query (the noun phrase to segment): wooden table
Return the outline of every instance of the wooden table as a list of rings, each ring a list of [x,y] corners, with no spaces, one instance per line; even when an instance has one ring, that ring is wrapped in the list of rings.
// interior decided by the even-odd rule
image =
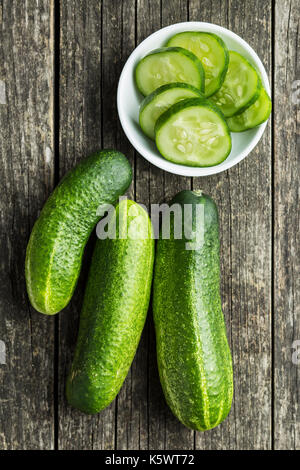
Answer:
[[[222,0],[88,0],[59,1],[49,0],[0,0],[0,96],[1,222],[0,343],[6,354],[6,364],[0,364],[0,449],[300,449],[299,361],[291,361],[296,339],[300,341],[299,302],[299,168],[299,120],[300,82],[299,57],[299,0]],[[85,278],[93,242],[89,244],[80,282],[71,305],[62,313],[52,318],[36,313],[29,304],[24,283],[24,256],[30,230],[45,200],[64,173],[93,150],[111,147],[127,154],[134,170],[134,181],[129,192],[130,197],[147,205],[167,201],[180,189],[201,188],[216,199],[220,212],[222,253],[222,298],[234,363],[235,391],[232,410],[227,420],[214,430],[203,433],[189,431],[173,417],[163,398],[156,367],[155,341],[150,311],[138,352],[122,390],[114,403],[99,415],[86,416],[67,406],[64,394],[65,379],[73,352]],[[257,52],[266,67],[273,89],[273,114],[262,140],[249,157],[230,170],[211,177],[191,179],[168,174],[149,164],[133,150],[120,127],[116,106],[116,89],[122,66],[131,52],[146,36],[164,26],[186,20],[208,21],[227,27],[243,37]]]

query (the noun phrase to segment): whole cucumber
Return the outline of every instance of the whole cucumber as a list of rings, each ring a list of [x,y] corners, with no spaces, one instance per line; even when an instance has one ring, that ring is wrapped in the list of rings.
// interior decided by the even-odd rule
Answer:
[[[211,198],[200,191],[182,191],[173,199],[172,204],[177,202],[184,212],[188,204],[192,208],[191,217],[194,234],[178,239],[174,239],[174,217],[171,213],[171,239],[159,239],[157,245],[154,280],[154,292],[153,307],[157,346],[157,355],[160,378],[166,400],[174,415],[186,426],[193,429],[203,431],[213,428],[225,419],[230,410],[233,392],[233,376],[231,355],[227,340],[224,319],[221,306],[220,287],[219,230],[217,207]],[[204,229],[202,243],[196,242],[196,227]],[[202,205],[202,220],[196,221],[198,205]],[[195,249],[187,249],[187,243],[194,243]]]
[[[150,295],[154,255],[154,242],[151,222],[145,210],[133,201],[121,200],[111,220],[116,227],[116,237],[97,240],[89,273],[80,320],[79,332],[72,366],[67,380],[66,391],[67,400],[74,407],[88,414],[97,413],[109,405],[117,395],[125,379],[135,354],[146,318]]]
[[[124,194],[131,182],[132,174],[129,162],[122,153],[112,150],[103,150],[92,155],[82,161],[64,177],[46,202],[32,230],[27,249],[26,255],[25,270],[27,289],[30,301],[34,308],[42,313],[51,315],[61,311],[69,302],[72,296],[79,276],[83,252],[91,232],[100,218],[97,214],[98,207],[103,204],[114,204],[120,195]]]

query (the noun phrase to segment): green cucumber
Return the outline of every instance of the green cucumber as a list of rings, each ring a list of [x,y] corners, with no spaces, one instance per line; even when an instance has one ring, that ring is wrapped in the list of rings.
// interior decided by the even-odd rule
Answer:
[[[164,158],[178,164],[200,167],[214,166],[225,160],[231,151],[231,136],[226,122],[224,117],[218,108],[214,104],[203,98],[191,98],[179,102],[173,105],[159,117],[155,125],[156,143],[158,150]]]
[[[139,119],[140,125],[144,133],[150,138],[154,140],[155,136],[154,128],[158,117],[172,105],[175,103],[187,98],[196,97],[203,97],[203,94],[196,88],[188,84],[179,82],[177,83],[172,83],[163,85],[144,98],[140,108]]]
[[[142,94],[146,96],[162,85],[173,82],[180,82],[187,83],[197,88],[203,92],[205,83],[204,69],[200,61],[194,54],[187,50],[179,47],[174,47],[168,48],[164,47],[152,51],[139,62],[136,68],[135,74],[137,87]]]
[[[67,380],[66,393],[69,404],[88,414],[98,413],[112,402],[119,391],[125,379],[135,354],[146,318],[150,295],[154,254],[154,243],[151,222],[147,213],[143,208],[133,201],[121,200],[113,217],[111,225],[116,227],[116,239],[97,240],[93,256],[85,293],[80,320],[79,333],[73,363]],[[128,230],[130,237],[124,236]]]
[[[252,128],[256,127],[266,121],[269,117],[271,112],[272,106],[271,100],[264,88],[261,88],[260,94],[257,100],[248,108],[244,112],[240,114],[227,119],[228,126],[231,132],[242,132]]]
[[[168,41],[167,45],[168,47],[177,46],[185,48],[195,54],[200,60],[204,68],[205,76],[205,96],[208,97],[217,92],[217,91],[221,86],[225,78],[228,67],[229,60],[229,56],[227,48],[223,40],[218,36],[212,33],[191,31],[187,31],[175,35]]]
[[[26,252],[25,272],[28,296],[33,307],[39,312],[51,315],[59,312],[68,304],[72,296],[80,273],[82,257],[84,249],[91,232],[100,218],[97,214],[97,210],[100,205],[115,203],[120,195],[124,194],[131,182],[132,174],[129,162],[122,153],[112,150],[103,150],[92,155],[81,162],[63,178],[45,204],[32,230]]]
[[[261,87],[261,81],[259,76],[254,67],[240,54],[234,51],[229,51],[229,64],[227,73],[222,86],[217,93],[210,98],[219,106],[226,118],[243,112],[256,101],[259,96]]]
[[[179,204],[183,211],[192,208],[191,220],[195,234],[189,238],[174,238],[174,215],[171,211],[171,237],[167,239],[159,238],[157,245],[155,264],[153,299],[153,309],[156,338],[159,375],[166,400],[174,415],[186,426],[192,429],[203,431],[213,428],[223,421],[230,411],[233,393],[233,376],[231,355],[226,335],[226,329],[222,312],[220,293],[219,227],[217,207],[211,198],[200,191],[182,191],[173,200],[171,204]],[[196,239],[199,228],[203,229],[204,240],[202,244]],[[186,242],[196,243],[195,250],[187,249]],[[197,207],[202,208],[197,215]]]

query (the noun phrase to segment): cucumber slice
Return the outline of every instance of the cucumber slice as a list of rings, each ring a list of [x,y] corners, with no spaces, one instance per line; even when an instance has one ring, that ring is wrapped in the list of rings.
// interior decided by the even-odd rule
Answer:
[[[154,130],[155,124],[159,116],[164,112],[172,105],[182,100],[193,97],[203,97],[203,94],[196,88],[188,84],[179,82],[177,83],[172,83],[163,85],[146,97],[144,99],[141,105],[140,110],[139,119],[140,125],[144,133],[151,139],[155,140],[155,134]]]
[[[259,96],[261,85],[259,76],[254,68],[245,58],[235,51],[229,51],[229,64],[227,73],[223,85],[216,94],[210,98],[219,106],[226,118],[241,113],[256,101]]]
[[[168,160],[180,164],[189,166],[202,167],[213,166],[218,164],[225,160],[231,150],[231,138],[229,129],[223,115],[217,107],[204,98],[190,98],[177,103],[172,106],[159,117],[155,125],[156,143],[158,149],[162,156]]]
[[[228,125],[231,132],[242,132],[255,127],[261,124],[267,120],[271,113],[272,105],[271,100],[264,88],[261,88],[260,94],[258,99],[254,103],[242,113],[236,116],[232,117],[227,120]]]
[[[173,82],[181,82],[191,84],[203,92],[205,80],[203,66],[197,57],[191,52],[179,47],[173,47],[171,48],[163,48],[157,49],[151,52],[138,63],[135,74],[137,87],[142,94],[146,96],[162,85]]]
[[[229,55],[227,47],[221,38],[213,33],[188,31],[174,35],[168,42],[166,46],[179,46],[185,48],[195,54],[200,60],[203,66],[205,74],[205,96],[208,97],[215,93],[221,86],[224,81],[228,67],[229,59]]]

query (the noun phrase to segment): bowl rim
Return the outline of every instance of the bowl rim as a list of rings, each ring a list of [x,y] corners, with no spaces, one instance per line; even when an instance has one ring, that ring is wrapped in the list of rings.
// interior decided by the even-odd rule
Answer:
[[[213,23],[193,21],[189,22],[181,22],[166,26],[156,31],[147,37],[132,51],[124,65],[119,78],[117,92],[117,105],[118,115],[124,132],[131,144],[141,156],[154,165],[165,171],[182,176],[195,177],[217,174],[234,166],[244,159],[254,148],[258,143],[264,133],[268,120],[256,128],[256,133],[252,138],[244,150],[237,155],[233,160],[226,159],[218,165],[209,167],[196,167],[181,165],[171,162],[161,157],[154,155],[140,143],[136,141],[132,135],[125,109],[122,105],[122,87],[127,71],[133,67],[136,59],[145,43],[165,32],[171,31],[176,29],[178,34],[181,28],[192,31],[196,28],[204,31],[218,33],[222,34],[231,38],[241,45],[247,51],[259,72],[264,86],[269,95],[271,95],[270,83],[264,65],[255,51],[247,42],[238,35],[232,31],[219,25]]]

